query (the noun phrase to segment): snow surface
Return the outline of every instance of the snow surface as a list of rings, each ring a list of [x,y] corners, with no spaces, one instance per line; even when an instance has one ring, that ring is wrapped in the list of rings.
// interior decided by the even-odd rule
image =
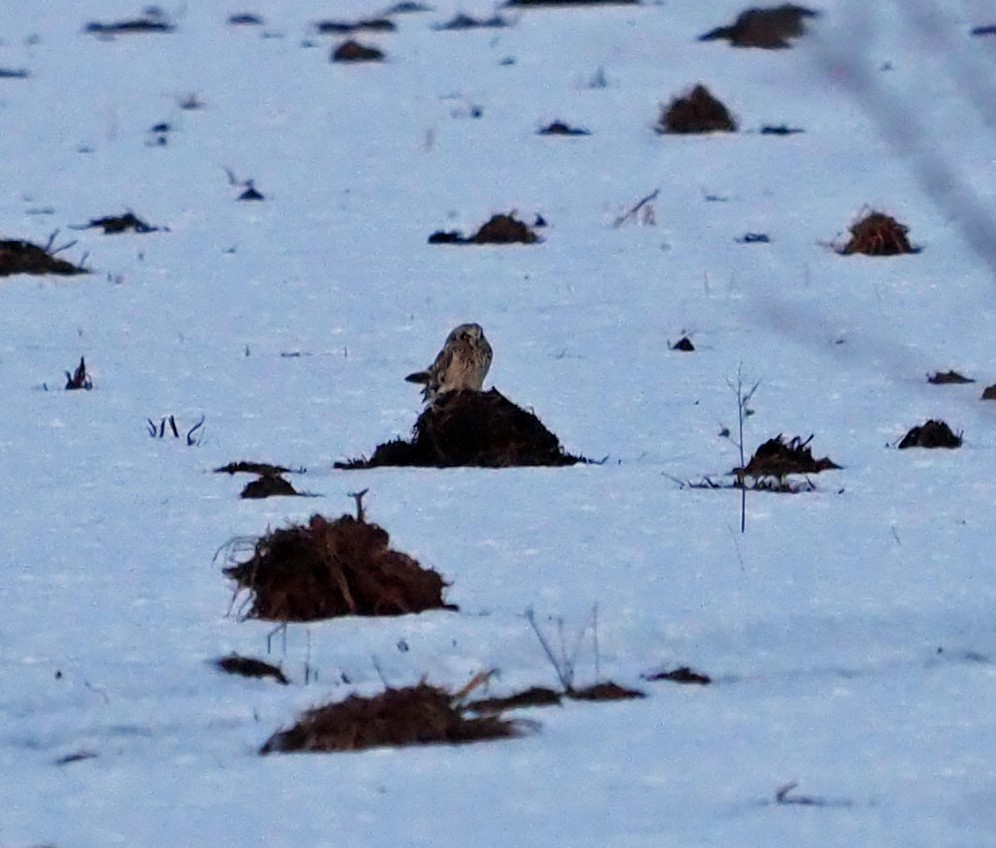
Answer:
[[[0,279],[0,358],[3,568],[0,595],[0,846],[748,846],[991,846],[996,843],[996,589],[993,582],[996,406],[978,397],[995,378],[996,246],[993,224],[994,39],[969,37],[971,27],[994,22],[990,3],[831,3],[791,51],[737,50],[695,37],[734,18],[742,1],[507,12],[513,26],[464,33],[433,30],[457,11],[490,16],[491,5],[440,3],[432,12],[396,16],[397,33],[358,36],[385,49],[383,65],[331,65],[332,38],[311,32],[313,20],[375,15],[380,3],[259,0],[249,8],[206,0],[175,9],[176,32],[97,39],[82,27],[140,13],[125,0],[6,0],[0,7],[0,67],[28,69],[29,79],[0,79],[0,236],[45,243],[53,230],[91,276]],[[268,622],[239,621],[215,551],[229,539],[353,508],[346,493],[368,487],[368,515],[391,533],[392,545],[444,573],[459,612],[293,626],[267,650]],[[524,615],[530,607],[552,637],[558,616],[573,635],[598,606],[598,658],[588,634],[575,667],[579,684],[601,677],[646,690],[647,700],[524,711],[540,728],[514,741],[336,755],[257,756],[261,743],[308,706],[422,679],[457,689],[483,668],[499,668],[492,695],[557,681]],[[332,464],[407,432],[419,410],[418,391],[401,377],[428,363],[452,325],[480,321],[496,352],[488,383],[538,414],[569,449],[607,462],[564,469],[332,471]],[[815,493],[747,496],[747,533],[739,534],[739,493],[683,488],[677,483],[730,471],[739,456],[719,429],[735,425],[737,368],[757,389],[745,430],[748,450],[776,433],[814,435],[813,449],[846,467],[814,478]],[[717,137],[661,137],[652,130],[662,104],[701,80],[738,115],[742,131]],[[881,208],[906,223],[922,254],[892,258],[840,257],[829,247],[866,208]],[[540,246],[461,248],[426,244],[434,229],[473,230],[496,212],[549,221]],[[210,472],[239,458],[307,467],[295,483],[320,499],[238,500],[242,479]],[[282,663],[292,686],[222,675],[210,663],[232,651]],[[932,416],[965,433],[961,450],[896,450],[890,445]],[[110,236],[67,228],[128,209],[168,231]],[[205,416],[200,445],[148,437],[146,420],[172,415],[185,430]],[[715,679],[709,688],[641,681],[639,675],[687,663]],[[656,225],[612,222],[653,189]],[[94,390],[62,392],[63,376],[85,354]],[[556,118],[592,130],[588,138],[546,138],[535,131]],[[980,380],[967,386],[928,386],[925,373],[953,368]],[[267,201],[240,204],[224,169],[254,182]],[[776,804],[776,790],[789,783],[820,804]],[[239,10],[263,14],[263,28],[225,24]],[[764,123],[804,127],[799,136],[761,136]],[[689,355],[667,349],[687,332],[698,349]],[[745,232],[767,232],[771,244],[737,244]],[[149,128],[172,124],[163,146]],[[204,109],[178,108],[193,93]]]

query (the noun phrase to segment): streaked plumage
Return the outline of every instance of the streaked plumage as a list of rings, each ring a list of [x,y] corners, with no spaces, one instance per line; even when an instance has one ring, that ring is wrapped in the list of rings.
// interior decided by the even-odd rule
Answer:
[[[424,384],[423,400],[431,402],[438,396],[446,392],[463,389],[482,391],[483,382],[492,362],[493,352],[481,326],[475,323],[461,324],[451,331],[431,366],[427,370],[409,374],[405,379],[410,382]]]

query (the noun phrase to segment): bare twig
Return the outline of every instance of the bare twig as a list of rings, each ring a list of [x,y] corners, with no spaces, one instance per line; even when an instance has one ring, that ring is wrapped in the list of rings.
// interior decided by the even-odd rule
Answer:
[[[643,207],[658,197],[660,189],[658,188],[648,195],[639,200],[637,203],[622,215],[616,218],[613,224],[613,228],[617,228],[630,220],[634,220]]]
[[[369,492],[369,488],[366,488],[358,492],[348,493],[354,500],[356,504],[356,520],[361,523],[365,523],[365,510],[362,501],[364,496]]]

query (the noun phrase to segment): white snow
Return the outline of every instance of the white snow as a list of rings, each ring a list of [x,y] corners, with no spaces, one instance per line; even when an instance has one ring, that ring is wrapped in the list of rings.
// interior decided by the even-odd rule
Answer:
[[[0,79],[0,238],[77,243],[59,255],[92,268],[90,276],[0,278],[0,551],[0,846],[628,846],[990,846],[996,843],[995,404],[978,398],[996,379],[996,232],[993,208],[994,37],[969,37],[972,26],[996,23],[991,5],[828,1],[791,51],[739,50],[695,37],[734,18],[746,2],[501,11],[514,25],[465,33],[433,30],[459,11],[489,17],[491,5],[443,2],[430,12],[395,16],[397,33],[356,35],[387,52],[382,65],[330,64],[335,37],[314,35],[312,21],[376,16],[376,0],[185,4],[172,10],[176,32],[97,39],[84,24],[138,16],[141,3],[6,0],[0,8],[0,68],[29,70],[29,79]],[[460,612],[292,625],[266,649],[272,623],[238,620],[216,550],[230,538],[353,509],[347,493],[368,487],[368,515],[391,534],[392,545],[443,573]],[[531,607],[552,636],[559,617],[572,637],[598,608],[598,656],[588,635],[575,665],[579,684],[601,677],[647,691],[646,700],[523,711],[539,728],[512,741],[339,754],[258,756],[259,745],[306,707],[384,688],[428,681],[457,689],[482,669],[499,668],[492,695],[557,681],[524,614]],[[481,322],[496,352],[488,383],[538,415],[569,449],[606,462],[573,468],[334,471],[331,465],[408,432],[419,411],[419,391],[402,378],[431,359],[448,331],[463,320]],[[846,467],[814,477],[815,493],[747,495],[746,533],[739,534],[739,492],[681,488],[676,482],[726,474],[740,459],[721,427],[735,427],[737,370],[758,387],[746,425],[747,451],[775,434],[814,436],[813,449]],[[669,138],[653,132],[662,105],[701,80],[739,117],[737,134]],[[917,256],[843,258],[830,247],[866,209],[882,209],[908,225]],[[321,498],[240,501],[243,482],[210,469],[240,458],[307,467],[293,482]],[[457,247],[426,244],[435,229],[473,231],[493,213],[548,220],[539,246]],[[966,438],[960,450],[895,450],[895,441],[926,418],[943,418]],[[232,651],[281,663],[293,686],[224,675],[210,663]],[[166,232],[112,235],[68,228],[129,209]],[[714,677],[708,688],[642,681],[639,675],[685,664]],[[146,421],[172,415],[184,432],[204,416],[201,444],[149,437]],[[655,188],[655,225],[612,222]],[[541,138],[535,131],[556,119],[591,130],[587,138]],[[61,390],[82,354],[94,376],[92,392]],[[973,385],[928,386],[926,373],[952,368],[978,379]],[[225,168],[266,195],[263,203],[238,202]],[[776,791],[790,782],[819,805],[776,804]],[[228,15],[257,11],[264,27],[229,27]],[[761,136],[764,123],[804,128],[803,135]],[[746,232],[767,232],[771,244],[737,244]],[[688,332],[697,352],[667,349]],[[165,146],[149,129],[170,123]],[[195,93],[204,109],[179,109]]]

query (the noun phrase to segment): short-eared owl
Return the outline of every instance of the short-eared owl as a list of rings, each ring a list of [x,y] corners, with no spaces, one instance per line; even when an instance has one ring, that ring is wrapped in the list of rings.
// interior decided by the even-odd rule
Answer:
[[[405,379],[410,382],[424,384],[423,399],[432,403],[437,396],[450,391],[464,389],[480,391],[493,358],[492,349],[486,338],[482,327],[476,323],[461,324],[451,331],[438,355],[428,369],[408,375]]]

